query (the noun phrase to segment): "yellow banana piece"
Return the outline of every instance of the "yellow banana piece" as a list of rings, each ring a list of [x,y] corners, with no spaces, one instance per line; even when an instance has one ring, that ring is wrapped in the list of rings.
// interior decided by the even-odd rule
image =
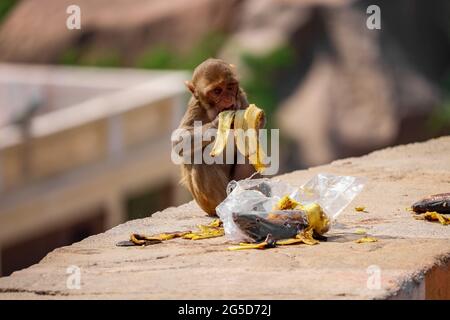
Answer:
[[[260,121],[264,114],[263,110],[259,108],[254,104],[252,104],[246,109],[237,111],[234,124],[236,145],[240,153],[249,158],[250,163],[255,167],[256,171],[260,172],[264,171],[266,165],[264,164],[266,156],[257,135],[257,131]]]
[[[228,250],[233,251],[251,249],[264,249],[268,247],[268,243],[264,241],[265,242],[263,242],[256,244],[245,243],[241,243],[237,246],[232,246],[228,247]]]
[[[304,243],[308,245],[314,245],[319,243],[319,241],[313,238],[313,231],[315,231],[311,228],[309,228],[298,234],[297,234],[295,238],[300,240]]]
[[[427,212],[421,215],[417,215],[415,218],[418,220],[438,221],[443,225],[450,225],[450,217],[448,217],[444,215],[437,212],[431,212],[427,211]]]
[[[234,120],[234,130],[235,140],[237,148],[242,155],[247,156],[248,156],[248,152],[245,151],[249,150],[248,148],[248,141],[246,138],[245,133],[247,130],[247,124],[245,120],[245,110],[240,110],[236,112]]]
[[[222,153],[227,143],[230,129],[234,119],[235,111],[228,110],[230,111],[224,111],[219,114],[219,121],[217,134],[215,142],[212,150],[210,153],[211,156],[214,157]]]
[[[273,210],[292,210],[299,206],[301,204],[287,195],[286,195],[278,201],[278,203],[274,206]]]
[[[210,224],[206,225],[199,225],[197,226],[199,230],[198,232],[190,232],[186,234],[185,234],[181,237],[185,239],[197,240],[218,237],[220,237],[224,235],[224,229],[220,220],[221,219],[214,219]]]
[[[266,156],[257,136],[257,130],[262,117],[264,116],[264,111],[255,105],[251,104],[247,109],[235,111],[224,111],[219,114],[219,122],[217,136],[212,150],[210,154],[213,157],[221,154],[226,146],[229,134],[229,131],[234,121],[234,132],[237,148],[242,155],[249,158],[250,163],[254,166],[257,171],[261,172],[265,169],[266,165],[264,164]]]
[[[359,243],[364,243],[377,242],[378,240],[376,238],[372,237],[365,236],[365,237],[359,239],[354,242]]]
[[[322,235],[328,231],[330,227],[330,221],[329,219],[319,204],[315,203],[309,203],[311,204],[303,205],[299,204],[295,209],[300,209],[306,211],[307,215],[309,228],[310,228],[320,235]]]

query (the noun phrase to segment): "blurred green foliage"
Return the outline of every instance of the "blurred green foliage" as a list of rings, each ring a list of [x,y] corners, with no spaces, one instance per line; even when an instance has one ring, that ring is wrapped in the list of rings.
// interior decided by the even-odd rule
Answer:
[[[433,134],[440,133],[446,134],[450,133],[450,70],[447,70],[446,76],[442,82],[443,100],[441,104],[435,108],[427,122],[427,127]],[[447,35],[450,40],[450,20],[447,27]]]
[[[18,0],[0,0],[0,22],[2,21],[11,10],[18,2]]]
[[[79,64],[78,61],[80,53],[78,48],[69,48],[62,54],[58,61],[60,64],[69,65],[75,65]]]
[[[444,132],[442,133],[450,132],[450,71],[443,82],[442,86],[444,97],[442,103],[434,109],[428,121],[427,126],[432,133],[439,133]]]
[[[441,105],[434,110],[430,118],[429,122],[429,126],[432,132],[437,132],[446,130],[450,130],[450,96],[448,96]]]
[[[98,53],[92,56],[80,58],[80,64],[83,65],[87,66],[104,67],[119,67],[122,65],[121,58],[120,54],[117,52],[112,51],[105,53],[107,52]]]
[[[164,45],[158,45],[140,55],[136,60],[133,66],[135,67],[149,69],[177,69],[192,70],[205,59],[215,56],[225,41],[227,35],[217,32],[211,32],[201,39],[197,45],[193,46],[193,49],[185,54],[180,54]],[[99,50],[86,54],[85,50],[79,47],[72,47],[63,52],[58,60],[60,64],[105,67],[119,67],[123,66],[123,60],[119,52]]]
[[[249,100],[265,110],[267,122],[266,127],[271,129],[272,125],[271,120],[276,108],[282,97],[278,96],[276,87],[278,80],[275,74],[283,69],[288,68],[293,65],[295,57],[293,49],[287,45],[279,47],[264,55],[259,56],[248,54],[242,55],[242,60],[248,72],[247,76],[242,82],[242,86],[246,92]]]
[[[219,32],[212,32],[202,38],[197,45],[193,46],[193,49],[186,54],[182,55],[177,53],[163,45],[155,47],[141,55],[137,60],[135,66],[139,68],[154,69],[181,69],[192,70],[199,64],[207,58],[215,56],[225,41],[226,39],[226,35]]]
[[[59,64],[72,65],[92,66],[99,67],[120,67],[122,64],[122,60],[118,52],[111,51],[105,52],[104,50],[95,52],[90,54],[91,55],[84,56],[81,54],[81,50],[78,48],[69,48],[64,52],[59,59]]]
[[[140,68],[151,69],[172,69],[176,63],[176,55],[170,50],[164,46],[157,46],[151,50],[147,51],[140,57],[138,59],[136,63],[136,67]]]

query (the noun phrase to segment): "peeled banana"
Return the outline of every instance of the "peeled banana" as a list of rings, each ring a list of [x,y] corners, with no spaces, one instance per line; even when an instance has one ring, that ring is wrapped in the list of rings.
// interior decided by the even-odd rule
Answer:
[[[252,103],[247,109],[235,111],[224,111],[219,114],[219,122],[216,140],[210,155],[214,157],[222,153],[227,143],[229,132],[234,120],[234,136],[237,148],[242,155],[249,158],[250,163],[255,167],[256,171],[261,172],[266,168],[265,161],[266,156],[257,136],[257,130],[260,122],[264,114],[263,110]]]

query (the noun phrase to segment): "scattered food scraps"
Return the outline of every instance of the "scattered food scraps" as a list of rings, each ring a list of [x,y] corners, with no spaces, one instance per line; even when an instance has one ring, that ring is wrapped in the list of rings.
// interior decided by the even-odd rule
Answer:
[[[358,206],[354,208],[356,210],[354,211],[361,212],[367,212],[366,209],[366,207],[364,206]]]
[[[249,213],[233,213],[233,221],[239,229],[242,232],[253,241],[258,242],[263,241],[270,233],[276,240],[291,238],[295,237],[300,231],[305,229],[308,225],[305,212],[298,210],[290,210],[288,211],[273,211],[266,217],[257,214]]]
[[[195,232],[186,234],[187,235],[182,236],[183,239],[188,239],[197,240],[211,238],[224,236],[224,229],[222,228],[210,228],[212,229],[203,230],[199,232]]]
[[[161,243],[163,241],[160,239],[151,237],[147,237],[144,235],[135,234],[131,234],[130,239],[130,241],[137,245],[146,245],[144,246]]]
[[[362,238],[361,238],[355,241],[357,243],[367,243],[376,242],[379,240],[373,237],[369,237],[367,236]]]
[[[256,244],[248,243],[241,243],[237,246],[232,246],[228,248],[228,250],[233,251],[249,249],[263,249],[276,247],[275,246],[276,243],[274,238],[269,234],[264,241]]]
[[[300,205],[300,203],[291,198],[287,195],[286,195],[278,201],[278,203],[274,206],[273,210],[292,210],[296,208],[296,207]]]
[[[314,245],[319,243],[319,241],[313,238],[314,231],[315,230],[311,227],[296,235],[296,239],[300,240],[305,244],[310,245]]]
[[[365,229],[360,228],[362,229],[356,229],[355,232],[357,234],[366,234],[367,232],[367,230]]]
[[[304,239],[295,238],[292,238],[288,239],[280,240],[276,241],[276,245],[284,245],[299,244],[304,243],[303,240]]]
[[[415,219],[420,220],[434,221],[438,221],[443,225],[449,225],[450,223],[450,217],[445,216],[437,212],[426,212],[426,213],[419,215],[415,216]]]
[[[316,233],[320,235],[324,234],[329,230],[330,226],[330,220],[318,203],[311,203],[302,207],[307,212],[308,222],[309,227]]]
[[[295,239],[298,233],[312,226],[315,240],[324,241],[328,239],[320,235],[326,233],[330,227],[331,221],[336,218],[361,190],[364,185],[364,179],[355,177],[318,174],[311,179],[302,187],[295,187],[277,179],[262,178],[258,179],[246,179],[239,181],[232,181],[227,188],[227,197],[215,210],[224,223],[227,238],[236,242],[257,243],[262,242],[269,233],[277,240]],[[312,194],[304,192],[306,189],[313,191]],[[289,240],[290,244],[298,241]]]
[[[149,245],[158,244],[164,241],[179,238],[195,240],[224,236],[224,231],[222,223],[219,219],[214,219],[210,224],[206,225],[198,225],[199,231],[195,232],[189,231],[180,231],[164,233],[157,234],[148,236],[139,234],[130,234],[130,241],[122,241],[115,244],[118,246],[145,246]]]
[[[325,233],[329,230],[329,225],[330,223],[329,219],[322,209],[319,204],[315,203],[311,203],[306,205],[303,205],[288,196],[284,196],[284,197],[280,199],[278,203],[275,205],[274,210],[301,210],[305,211],[307,216],[308,224],[315,232],[321,235]]]
[[[450,213],[450,193],[444,193],[440,194],[437,194],[426,197],[419,201],[415,202],[412,206],[413,211],[417,213],[435,212],[440,213]]]
[[[227,249],[233,251],[239,250],[250,249],[260,249],[273,248],[277,246],[289,245],[296,244],[301,244],[314,245],[319,243],[319,241],[313,238],[313,231],[311,228],[301,232],[295,236],[295,238],[276,240],[269,234],[266,239],[262,242],[254,244],[252,243],[240,243],[239,246],[232,246]]]
[[[300,204],[288,196],[284,196],[274,207],[273,211],[267,214],[242,212],[232,213],[233,221],[240,230],[248,237],[257,242],[262,241],[269,233],[277,240],[287,239],[295,237],[304,230],[309,230],[319,236],[327,232],[330,225],[330,221],[328,217],[317,203],[312,203],[305,205]]]

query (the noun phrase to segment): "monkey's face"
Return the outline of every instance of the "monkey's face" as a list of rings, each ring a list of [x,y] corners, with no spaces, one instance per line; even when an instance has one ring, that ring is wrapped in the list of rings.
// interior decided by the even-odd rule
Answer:
[[[209,113],[215,113],[214,117],[219,113],[225,110],[234,110],[238,109],[238,103],[237,99],[239,87],[238,81],[234,80],[229,81],[224,81],[208,86],[205,93],[204,92],[205,99],[211,110],[208,110]]]
[[[232,66],[220,59],[207,59],[194,70],[192,81],[187,81],[186,84],[188,88],[201,105],[206,111],[208,116],[211,121],[221,112],[225,110],[236,110],[240,109],[240,104],[239,93],[240,95],[239,83],[236,77]]]

